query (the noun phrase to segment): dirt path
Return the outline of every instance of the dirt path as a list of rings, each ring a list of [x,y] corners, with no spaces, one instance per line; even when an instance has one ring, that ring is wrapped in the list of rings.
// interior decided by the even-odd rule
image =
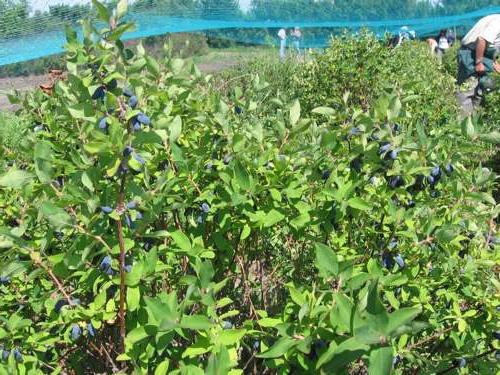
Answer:
[[[15,106],[10,104],[5,93],[15,89],[22,91],[30,90],[36,88],[41,84],[49,81],[48,75],[41,75],[37,76],[16,77],[10,78],[0,78],[0,110],[14,110]],[[198,64],[198,68],[205,73],[215,73],[234,66],[238,64],[238,61],[222,61],[220,62],[206,63]]]

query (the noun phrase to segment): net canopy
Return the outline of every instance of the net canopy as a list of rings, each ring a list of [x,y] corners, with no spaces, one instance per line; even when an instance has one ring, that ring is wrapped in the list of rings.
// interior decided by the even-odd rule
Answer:
[[[396,33],[403,25],[415,30],[418,38],[433,35],[444,28],[457,28],[462,34],[480,18],[486,15],[500,12],[500,0],[134,0],[130,0],[128,17],[136,23],[136,30],[126,34],[125,39],[133,39],[170,33],[203,31],[220,37],[251,44],[278,44],[277,31],[281,28],[302,27],[301,47],[325,47],[332,34],[346,29],[355,32],[366,27],[382,37],[385,33]],[[0,0],[0,66],[63,52],[65,40],[64,28],[69,24],[78,29],[78,20],[85,18],[94,18],[95,10],[89,0]],[[106,3],[110,8],[115,3]]]

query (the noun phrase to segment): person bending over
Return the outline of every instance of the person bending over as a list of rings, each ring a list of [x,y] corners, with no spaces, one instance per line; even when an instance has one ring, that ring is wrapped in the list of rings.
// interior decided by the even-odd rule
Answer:
[[[458,60],[459,66],[457,79],[457,83],[460,85],[467,81],[469,78],[474,77],[478,79],[478,88],[481,89],[482,82],[486,82],[485,78],[493,72],[500,73],[500,65],[496,60],[497,56],[500,51],[500,14],[492,14],[479,20],[465,36],[462,40],[460,49],[458,53]]]

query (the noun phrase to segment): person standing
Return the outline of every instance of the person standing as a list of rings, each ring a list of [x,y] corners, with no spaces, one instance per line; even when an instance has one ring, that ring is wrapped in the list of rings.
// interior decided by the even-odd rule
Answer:
[[[283,61],[285,60],[286,56],[286,45],[287,35],[286,30],[285,28],[281,28],[278,32],[278,36],[280,40],[280,60]]]
[[[295,27],[291,34],[293,46],[297,54],[297,56],[300,56],[300,44],[302,37],[302,33],[299,27]]]
[[[500,64],[495,61],[500,51],[500,14],[492,14],[479,20],[465,36],[462,40],[460,49],[458,52],[458,65],[457,84],[461,85],[471,78],[474,78],[475,84],[473,99],[475,103],[482,101],[483,91],[492,89],[492,82],[491,73],[495,72],[500,73]]]

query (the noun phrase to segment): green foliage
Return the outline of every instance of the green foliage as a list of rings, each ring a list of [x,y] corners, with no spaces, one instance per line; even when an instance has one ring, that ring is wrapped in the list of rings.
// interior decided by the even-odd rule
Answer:
[[[480,160],[487,147],[476,136],[483,130],[480,121],[456,122],[456,109],[429,88],[447,88],[445,79],[434,82],[436,76],[418,72],[416,78],[401,67],[396,77],[386,54],[426,67],[418,49],[389,52],[365,39],[333,41],[333,48],[278,82],[296,85],[290,94],[252,73],[239,86],[229,85],[221,94],[196,67],[177,58],[155,59],[140,45],[133,51],[119,40],[132,25],[121,21],[116,28],[95,29],[86,23],[83,43],[69,30],[66,56],[68,79],[58,82],[52,97],[39,91],[17,98],[22,107],[16,114],[26,122],[43,126],[25,136],[27,154],[9,153],[0,163],[0,342],[3,348],[1,370],[22,373],[64,372],[99,373],[124,372],[166,374],[318,373],[343,374],[367,371],[371,374],[433,373],[451,368],[459,358],[478,373],[494,373],[497,341],[494,337],[498,300],[498,245],[494,222],[499,210],[492,196],[496,177]],[[358,60],[364,56],[355,43],[361,43],[372,52],[362,72]],[[328,66],[338,62],[333,55],[337,48],[346,48],[342,66]],[[387,77],[378,83],[369,72]],[[101,9],[101,20],[108,20],[107,10]],[[471,158],[469,148],[473,141],[476,152]]]

